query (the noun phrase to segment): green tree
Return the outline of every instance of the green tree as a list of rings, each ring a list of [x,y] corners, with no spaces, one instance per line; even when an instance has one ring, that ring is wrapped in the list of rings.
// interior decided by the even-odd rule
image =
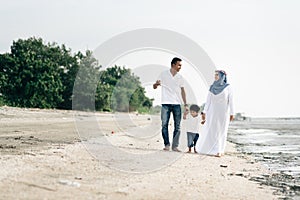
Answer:
[[[12,59],[8,53],[4,53],[6,54],[0,54],[0,106],[4,104],[5,102],[5,96],[4,96],[8,91],[7,92],[8,77],[7,75],[10,69],[10,65],[11,67],[14,63],[14,60]]]
[[[97,94],[99,98],[96,100],[96,104],[100,106],[97,107],[101,110],[109,110],[126,112],[139,110],[141,108],[150,108],[152,105],[152,100],[146,97],[144,88],[142,87],[138,77],[133,74],[130,69],[122,68],[118,66],[115,66],[100,72],[100,79],[97,90]]]
[[[101,67],[98,63],[98,62],[93,56],[91,51],[86,51],[86,55],[81,58],[80,65],[80,70],[78,71],[74,85],[73,94],[73,109],[82,110],[95,110],[95,97],[97,97],[96,92],[99,76],[99,70]]]
[[[63,45],[62,44],[61,50],[61,54],[60,67],[63,69],[60,74],[60,78],[64,88],[61,95],[62,95],[63,100],[58,106],[58,108],[63,109],[72,109],[72,104],[73,90],[75,79],[79,69],[80,61],[86,57],[80,52],[76,53],[73,57],[70,49],[65,49],[67,48]]]
[[[14,106],[48,108],[56,108],[62,105],[69,94],[65,93],[71,86],[67,85],[68,82],[66,74],[70,71],[74,72],[73,68],[76,64],[76,59],[71,56],[70,50],[63,45],[60,47],[55,43],[49,44],[51,43],[45,44],[41,38],[35,38],[33,37],[25,40],[21,39],[14,41],[11,47],[11,53],[1,55],[0,66],[1,64],[1,92],[6,102],[10,105]],[[2,83],[4,79],[6,83]]]
[[[19,40],[13,43],[9,57],[13,60],[8,67],[7,74],[7,83],[4,89],[5,97],[13,106],[36,107],[48,108],[55,107],[64,100],[60,95],[64,88],[60,79],[60,68],[56,61],[58,56],[57,47],[53,46],[47,48],[43,43],[42,39],[31,38],[27,40]]]
[[[93,56],[92,51],[86,51],[85,54],[79,52],[73,55],[71,54],[71,50],[64,45],[59,46],[55,43],[49,43],[45,44],[41,38],[35,38],[33,37],[25,40],[21,39],[13,42],[10,53],[0,54],[0,105],[6,103],[12,106],[45,108],[78,109],[82,110],[125,111],[148,110],[152,105],[153,99],[146,98],[144,88],[142,87],[138,77],[132,74],[131,70],[123,67],[116,66],[99,71],[101,67],[98,62]]]

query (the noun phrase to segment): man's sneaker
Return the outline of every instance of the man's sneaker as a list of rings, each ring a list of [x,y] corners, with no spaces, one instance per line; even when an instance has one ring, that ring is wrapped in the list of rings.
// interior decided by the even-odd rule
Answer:
[[[165,146],[163,149],[163,150],[168,151],[170,150],[170,146]]]
[[[172,148],[172,151],[178,152],[182,152],[177,148],[175,147],[176,148]]]

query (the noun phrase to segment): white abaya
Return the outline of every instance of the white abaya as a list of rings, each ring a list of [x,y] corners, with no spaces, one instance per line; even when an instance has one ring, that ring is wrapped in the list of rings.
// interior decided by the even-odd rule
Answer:
[[[215,155],[219,153],[224,153],[226,144],[228,127],[229,125],[230,115],[233,115],[234,111],[233,110],[233,105],[232,90],[230,84],[220,93],[216,95],[210,92],[207,97],[207,100],[205,104],[204,111],[203,111],[206,115],[206,121],[203,127],[202,131],[199,135],[199,138],[196,144],[196,152],[203,154]]]

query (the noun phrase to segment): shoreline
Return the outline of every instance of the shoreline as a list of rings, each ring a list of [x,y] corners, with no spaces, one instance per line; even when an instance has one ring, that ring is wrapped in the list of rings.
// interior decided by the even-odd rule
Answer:
[[[288,199],[297,199],[300,194],[299,158],[299,148],[297,147],[299,139],[299,127],[300,129],[299,119],[293,119],[287,124],[286,119],[278,118],[273,118],[269,120],[264,121],[255,119],[253,121],[237,122],[232,125],[229,131],[228,140],[236,145],[236,149],[241,153],[252,157],[256,162],[260,163],[273,172],[270,174],[264,174],[260,177],[253,177],[251,179],[265,185],[273,186],[276,190],[275,194],[282,196]]]
[[[0,123],[1,127],[0,138],[0,165],[3,166],[0,171],[0,199],[38,199],[42,198],[49,199],[71,199],[75,198],[80,199],[195,199],[277,199],[281,196],[274,195],[274,188],[262,185],[249,179],[253,177],[259,177],[270,172],[259,163],[255,162],[251,157],[238,152],[232,142],[227,144],[225,156],[220,158],[208,156],[201,156],[194,154],[167,152],[162,152],[165,156],[179,155],[178,159],[155,171],[136,174],[113,169],[103,164],[89,152],[77,133],[74,123],[74,111],[29,109],[5,107],[0,107]],[[113,126],[109,121],[111,114],[100,113],[97,118],[101,118],[103,129],[107,138],[117,146],[135,153],[150,152],[162,148],[160,137],[148,145],[142,142],[138,142],[131,137],[117,130],[112,135],[111,131]],[[136,116],[135,123],[148,123],[148,117]],[[87,114],[85,112],[81,112],[82,117]],[[114,160],[111,162],[120,162],[120,160]],[[123,160],[125,165],[129,161]],[[157,158],[152,163],[157,163]]]

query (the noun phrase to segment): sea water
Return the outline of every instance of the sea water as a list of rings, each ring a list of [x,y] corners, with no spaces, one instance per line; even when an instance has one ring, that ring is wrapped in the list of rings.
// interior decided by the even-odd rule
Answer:
[[[282,192],[287,193],[294,198],[300,197],[300,118],[252,118],[244,121],[235,121],[230,124],[228,136],[228,140],[237,144],[237,149],[244,153],[253,155],[254,159],[259,162],[260,162],[275,173],[273,180],[269,179],[270,183],[269,184],[276,187],[287,188],[291,192]]]

